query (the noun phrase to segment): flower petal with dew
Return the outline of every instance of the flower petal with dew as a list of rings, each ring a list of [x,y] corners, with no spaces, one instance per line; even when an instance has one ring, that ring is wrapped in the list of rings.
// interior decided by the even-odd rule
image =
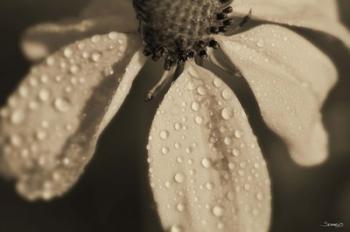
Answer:
[[[25,197],[31,200],[39,198],[48,199],[63,194],[75,183],[94,153],[97,140],[102,131],[118,110],[130,90],[133,80],[144,63],[144,59],[140,52],[135,53],[139,49],[140,43],[136,36],[120,33],[112,32],[105,35],[98,35],[77,42],[68,46],[47,58],[45,62],[33,67],[28,76],[24,79],[15,93],[9,97],[7,106],[1,109],[0,130],[0,160],[8,166],[4,169],[7,175],[17,179],[17,190]]]
[[[22,44],[22,48],[26,56],[30,59],[36,61],[44,58],[62,47],[81,39],[87,38],[96,34],[102,34],[114,31],[128,33],[137,31],[137,24],[136,17],[132,8],[131,1],[113,1],[113,4],[109,2],[107,8],[105,4],[103,9],[109,9],[103,12],[96,6],[102,6],[100,1],[98,5],[96,2],[91,2],[81,14],[80,17],[70,19],[55,23],[50,23],[50,22],[37,25],[30,28],[25,32]]]
[[[215,231],[235,231],[239,232],[268,231],[270,216],[270,182],[265,162],[255,137],[249,125],[247,117],[238,100],[230,88],[212,73],[198,66],[188,64],[188,66],[176,82],[171,87],[160,106],[153,122],[148,145],[149,152],[150,172],[151,185],[163,226],[170,231],[210,232]]]
[[[325,160],[328,152],[327,136],[321,121],[320,109],[328,93],[335,83],[337,78],[337,72],[329,58],[313,45],[295,33],[283,27],[270,25],[263,25],[242,34],[222,39],[221,44],[224,52],[229,58],[240,70],[252,89],[260,107],[263,118],[269,127],[284,139],[293,158],[299,163],[305,165],[317,164]]]
[[[253,10],[252,19],[257,20],[266,20],[275,23],[308,28],[317,31],[322,31],[339,38],[344,42],[344,44],[350,48],[350,34],[346,27],[341,24],[338,11],[337,4],[338,4],[336,0],[235,0],[231,5],[237,14],[244,15],[251,9]]]

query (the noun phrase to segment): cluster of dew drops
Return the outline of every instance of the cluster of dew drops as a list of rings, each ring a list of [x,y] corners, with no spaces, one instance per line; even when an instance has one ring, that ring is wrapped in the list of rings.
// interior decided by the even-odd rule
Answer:
[[[125,38],[114,31],[105,36],[97,35],[69,46],[48,58],[40,64],[32,68],[30,73],[22,82],[16,92],[8,98],[7,105],[0,110],[0,115],[4,128],[8,131],[6,135],[0,135],[0,143],[4,145],[3,151],[9,162],[20,163],[24,165],[20,178],[27,175],[27,170],[37,170],[44,180],[43,186],[44,192],[42,197],[48,199],[52,197],[55,187],[64,186],[66,180],[61,175],[68,177],[72,174],[72,179],[76,179],[74,168],[80,169],[90,157],[86,157],[83,153],[79,158],[72,154],[60,154],[60,157],[56,157],[60,151],[52,151],[52,155],[42,149],[47,149],[49,142],[63,141],[79,129],[79,124],[88,112],[84,112],[85,103],[94,95],[94,90],[104,78],[111,77],[114,73],[112,65],[126,54],[126,47]],[[113,59],[107,61],[103,56],[108,52],[113,53]],[[23,186],[18,190],[26,195],[27,186]],[[47,169],[52,170],[52,176],[48,178]],[[99,48],[102,43],[103,49]],[[84,71],[89,68],[89,72]]]
[[[260,180],[261,166],[267,165],[263,159],[253,151],[258,149],[255,136],[251,144],[246,144],[244,137],[244,131],[238,128],[234,129],[227,128],[224,123],[220,124],[218,129],[212,122],[208,121],[201,110],[206,103],[202,100],[211,94],[209,92],[213,88],[220,93],[220,99],[216,102],[218,107],[212,111],[218,112],[209,112],[209,116],[219,117],[219,120],[226,122],[235,118],[242,118],[238,120],[247,120],[246,115],[235,110],[229,105],[225,103],[231,101],[233,97],[231,90],[227,88],[219,78],[214,78],[211,88],[201,84],[197,86],[189,82],[186,90],[175,89],[175,94],[171,93],[167,98],[179,99],[183,91],[193,91],[199,97],[191,102],[184,101],[181,105],[178,111],[184,114],[174,112],[174,115],[180,115],[177,120],[166,123],[165,128],[158,128],[154,130],[158,133],[151,133],[155,136],[159,135],[157,139],[150,136],[147,149],[152,150],[155,142],[152,140],[161,141],[158,154],[153,154],[148,160],[150,167],[149,171],[151,179],[151,185],[153,189],[171,189],[173,185],[185,185],[184,191],[192,191],[195,199],[186,199],[189,201],[201,204],[199,191],[213,191],[217,183],[210,182],[200,183],[196,180],[196,175],[198,171],[194,165],[198,164],[204,169],[209,171],[211,169],[216,171],[227,181],[232,180],[235,186],[233,190],[238,194],[243,191],[251,197],[256,199],[257,205],[246,205],[245,210],[255,217],[258,217],[260,208],[263,207],[264,192],[251,192],[254,177],[257,183],[262,186],[269,186],[269,179]],[[214,151],[218,146],[223,147],[222,156],[230,157],[220,164],[221,157],[213,157],[200,155],[200,148],[197,139],[192,140],[187,135],[189,131],[196,127],[206,127],[209,132],[209,137],[207,142],[207,146]],[[169,167],[163,168],[172,168],[180,165],[182,171],[174,173],[170,180],[157,176],[157,172],[154,168],[153,162],[159,162],[157,156],[168,157]],[[221,230],[225,228],[225,224],[221,219],[224,215],[226,210],[236,210],[234,209],[225,209],[225,200],[218,200],[218,202],[204,203],[204,207],[218,220],[216,229]],[[187,205],[180,198],[184,198],[186,194],[182,190],[177,193],[179,197],[176,197],[174,207],[171,203],[166,206],[170,210],[174,209],[179,213],[185,212]],[[179,225],[174,225],[167,231],[174,232],[181,232],[185,231],[183,226]],[[235,201],[235,193],[229,190],[226,194],[226,200],[231,201]],[[245,157],[247,148],[252,150],[250,157]],[[158,116],[163,114],[161,106],[157,113]],[[200,220],[204,227],[207,222],[204,218]],[[225,165],[227,168],[220,169],[219,165]],[[168,155],[174,155],[177,157],[171,157]],[[176,108],[175,103],[172,108]],[[230,174],[224,170],[229,170]]]

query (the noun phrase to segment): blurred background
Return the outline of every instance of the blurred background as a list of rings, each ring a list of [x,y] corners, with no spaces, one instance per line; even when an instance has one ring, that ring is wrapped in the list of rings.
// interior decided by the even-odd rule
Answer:
[[[147,136],[151,121],[160,99],[157,99],[150,104],[143,104],[144,94],[153,84],[156,75],[149,75],[147,68],[142,72],[134,85],[133,90],[120,112],[114,119],[102,136],[95,156],[77,185],[63,197],[48,203],[43,202],[27,203],[15,193],[13,183],[0,179],[0,232],[63,232],[127,231],[153,232],[162,231],[154,205],[151,192],[148,186],[146,154],[145,146],[147,142]],[[271,232],[350,231],[350,73],[350,55],[339,42],[302,30],[300,32],[326,52],[337,65],[341,78],[324,106],[324,121],[330,137],[330,159],[324,165],[311,168],[303,168],[298,166],[290,159],[282,142],[261,124],[261,119],[254,116],[254,111],[248,112],[252,118],[257,120],[252,124],[259,137],[259,141],[265,154],[273,184],[273,216]],[[19,44],[23,31],[31,25],[46,21],[53,21],[69,16],[75,16],[87,2],[86,0],[0,0],[0,104],[2,105],[28,70],[30,64],[22,55]],[[339,1],[342,20],[350,29],[350,0]],[[324,228],[319,226],[325,222],[345,223],[343,228]]]

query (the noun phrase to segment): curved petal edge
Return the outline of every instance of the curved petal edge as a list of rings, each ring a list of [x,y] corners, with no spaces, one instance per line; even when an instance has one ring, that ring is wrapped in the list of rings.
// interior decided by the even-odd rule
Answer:
[[[144,63],[144,59],[140,52],[136,52],[140,46],[140,42],[135,36],[121,33],[112,32],[105,35],[97,35],[70,45],[50,56],[42,63],[33,67],[14,93],[8,99],[7,105],[0,109],[0,157],[1,163],[5,164],[5,174],[17,179],[17,189],[20,194],[29,200],[42,199],[48,200],[64,193],[75,183],[92,157],[100,134],[119,108],[131,88],[131,84]]]
[[[303,165],[315,165],[323,162],[328,157],[328,147],[327,134],[322,125],[320,110],[329,92],[337,80],[337,72],[331,60],[312,44],[297,34],[285,28],[274,25],[262,25],[247,32],[228,38],[221,38],[221,47],[232,63],[236,65],[246,79],[256,98],[264,120],[270,128],[284,140],[294,160]]]

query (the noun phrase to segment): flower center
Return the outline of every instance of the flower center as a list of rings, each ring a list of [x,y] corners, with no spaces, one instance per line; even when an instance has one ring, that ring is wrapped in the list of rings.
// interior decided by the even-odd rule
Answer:
[[[139,22],[139,31],[143,39],[145,45],[144,52],[145,56],[152,56],[152,60],[157,60],[164,56],[164,69],[169,70],[173,65],[185,62],[186,60],[194,57],[198,57],[202,58],[207,56],[206,51],[207,47],[218,48],[217,43],[211,35],[226,31],[229,26],[234,22],[227,15],[232,12],[232,7],[229,6],[232,0],[133,0],[134,7],[136,11]]]

